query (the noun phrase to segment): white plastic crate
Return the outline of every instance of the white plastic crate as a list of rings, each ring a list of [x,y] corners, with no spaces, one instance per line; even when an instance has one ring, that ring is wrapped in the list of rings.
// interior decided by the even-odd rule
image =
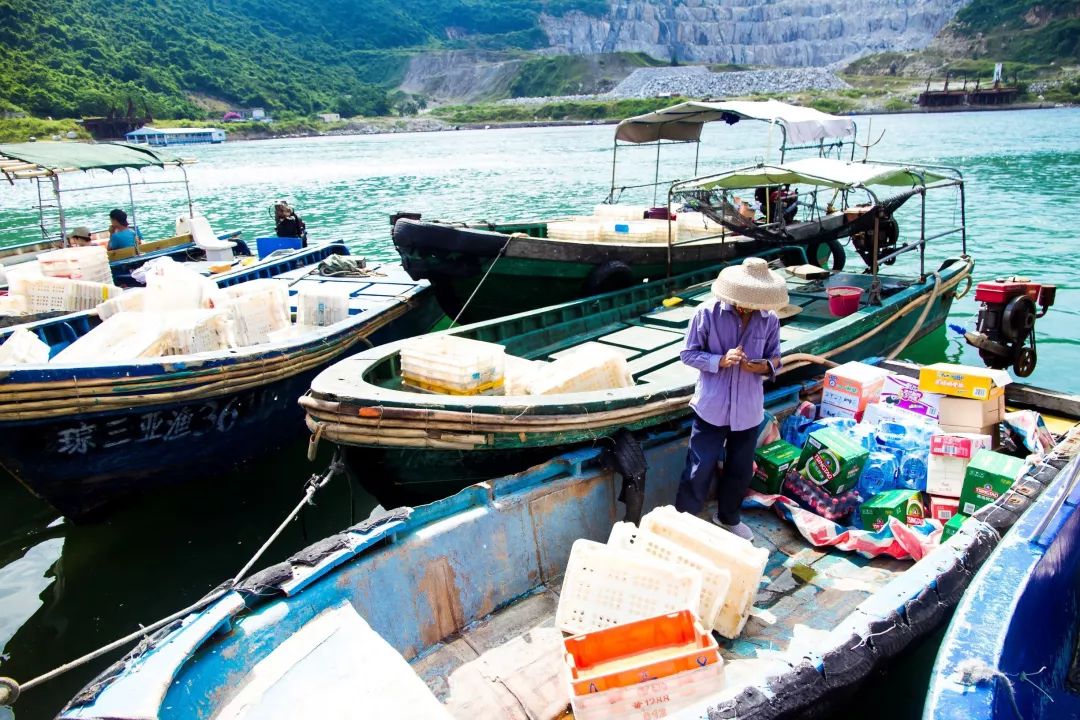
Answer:
[[[749,615],[769,557],[768,550],[754,546],[749,542],[707,521],[690,514],[679,512],[669,505],[655,509],[642,518],[640,527],[666,538],[710,561],[717,566],[728,570],[731,575],[731,584],[713,628],[725,638],[736,638],[741,632]]]
[[[92,364],[127,361],[143,357],[155,357],[159,355],[161,331],[160,317],[149,313],[127,312],[112,316],[88,332],[52,358],[51,363]]]
[[[103,320],[122,312],[140,312],[145,309],[146,288],[131,288],[99,304],[96,309],[98,316]]]
[[[503,393],[508,396],[527,395],[529,391],[529,385],[539,371],[548,364],[542,361],[532,361],[527,359],[509,355],[504,356],[504,380]]]
[[[27,298],[22,295],[4,295],[0,297],[0,315],[9,316],[22,315],[27,314],[28,310]]]
[[[44,277],[41,272],[40,267],[37,261],[28,261],[5,267],[4,269],[7,280],[9,294],[14,295],[25,296],[28,294],[27,287],[28,280]]]
[[[552,221],[547,224],[547,238],[555,240],[590,242],[598,242],[601,238],[601,226],[598,222],[589,220]]]
[[[571,695],[571,704],[575,720],[652,720],[669,717],[694,703],[722,690],[725,685],[725,667],[723,662],[708,664],[702,668],[685,671],[677,674],[632,685],[584,695]]]
[[[505,374],[505,348],[500,345],[447,335],[436,335],[413,339],[402,345],[400,353],[400,364],[402,380],[405,384],[429,391],[464,395],[501,390]]]
[[[108,284],[113,283],[106,248],[102,246],[90,246],[65,248],[40,254],[37,259],[42,275],[49,277],[61,277]]]
[[[613,204],[599,204],[594,209],[594,216],[606,220],[633,221],[638,221],[643,219],[648,208],[644,206]]]
[[[576,634],[594,631],[614,625],[686,609],[693,611],[698,607],[702,581],[701,572],[660,561],[642,554],[579,538],[572,546],[556,612],[555,625],[562,631]]]
[[[227,288],[214,299],[215,308],[224,310],[228,318],[231,335],[230,343],[235,347],[245,347],[269,342],[274,331],[283,330],[291,325],[291,315],[287,288],[284,282],[268,279],[259,279]]]
[[[74,300],[70,295],[70,281],[61,278],[43,277],[31,277],[25,279],[20,286],[27,299],[27,310],[33,314],[69,310]]]
[[[296,295],[297,325],[312,327],[325,327],[347,319],[349,315],[349,303],[352,287],[322,282],[318,285],[301,287]]]
[[[123,293],[121,289],[110,284],[76,280],[70,280],[70,305],[67,309],[74,311],[88,310],[93,309],[103,302],[118,297]]]
[[[16,328],[0,346],[0,365],[29,364],[40,364],[47,363],[49,359],[50,347],[34,333],[24,328]]]
[[[228,292],[219,290],[216,283],[180,263],[174,261],[170,258],[159,258],[146,265],[154,264],[145,274],[146,290],[144,301],[144,309],[149,312],[170,312],[175,310],[209,308],[215,307],[215,299]]]
[[[229,328],[226,314],[218,310],[181,310],[166,314],[162,318],[162,330],[158,350],[161,356],[183,355],[222,350],[229,348]]]
[[[542,368],[538,369],[529,385],[529,394],[540,395],[594,391],[634,386],[634,381],[625,357],[618,351],[600,346],[591,346],[587,349],[583,349],[564,355]]]
[[[602,227],[601,236],[602,241],[612,243],[647,243],[667,241],[666,221],[636,220],[638,221],[627,221],[605,222]],[[658,222],[663,224],[663,233],[662,238],[658,231]]]
[[[644,554],[665,562],[692,569],[701,573],[702,585],[696,613],[699,620],[707,632],[712,632],[731,584],[731,575],[729,571],[719,567],[706,558],[648,530],[642,530],[627,522],[616,522],[607,541],[609,546]]]

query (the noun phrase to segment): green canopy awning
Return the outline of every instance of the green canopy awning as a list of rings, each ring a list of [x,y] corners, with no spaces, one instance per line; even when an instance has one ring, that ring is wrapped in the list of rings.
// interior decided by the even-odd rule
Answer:
[[[811,158],[778,165],[764,165],[732,171],[679,185],[676,191],[723,189],[743,189],[786,184],[799,184],[834,188],[843,190],[871,186],[908,187],[927,186],[940,181],[953,180],[950,176],[915,166],[905,166],[870,163],[850,162],[825,158]]]
[[[146,147],[122,143],[35,142],[0,145],[0,172],[16,178],[47,175],[56,173],[99,169],[111,171],[127,168],[137,169],[180,165],[184,161],[171,155]]]

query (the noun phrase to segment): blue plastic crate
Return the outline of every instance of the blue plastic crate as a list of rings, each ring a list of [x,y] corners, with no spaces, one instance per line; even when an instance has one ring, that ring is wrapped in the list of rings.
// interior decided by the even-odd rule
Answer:
[[[256,238],[257,252],[259,259],[263,259],[275,251],[283,249],[297,250],[302,248],[302,240],[299,238],[287,237],[289,238],[275,237]]]

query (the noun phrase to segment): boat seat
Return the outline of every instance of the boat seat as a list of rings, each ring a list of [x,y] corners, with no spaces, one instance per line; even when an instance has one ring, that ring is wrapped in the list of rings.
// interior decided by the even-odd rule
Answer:
[[[138,249],[134,246],[126,247],[107,251],[108,258],[111,263],[117,261],[135,257],[138,253]]]
[[[176,235],[190,235],[196,246],[206,252],[207,260],[212,261],[220,261],[231,260],[236,243],[228,240],[220,240],[214,233],[207,219],[198,213],[190,217],[181,216],[176,222]]]

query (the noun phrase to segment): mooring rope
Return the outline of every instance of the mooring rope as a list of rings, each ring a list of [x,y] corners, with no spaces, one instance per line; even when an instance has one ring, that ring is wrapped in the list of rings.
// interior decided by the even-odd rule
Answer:
[[[498,261],[503,255],[511,240],[519,234],[515,233],[508,237],[491,263],[485,273],[453,320],[452,320],[448,330],[458,324],[458,321],[490,274]]]
[[[0,678],[0,707],[12,705],[23,691],[28,690],[148,635],[194,612],[202,610],[236,588],[248,572],[306,505],[310,504],[315,493],[329,482],[335,475],[343,473],[344,465],[341,450],[337,449],[328,469],[321,475],[313,474],[305,485],[304,497],[236,575],[203,598],[189,606],[149,625],[24,683],[19,683],[9,678]]]

